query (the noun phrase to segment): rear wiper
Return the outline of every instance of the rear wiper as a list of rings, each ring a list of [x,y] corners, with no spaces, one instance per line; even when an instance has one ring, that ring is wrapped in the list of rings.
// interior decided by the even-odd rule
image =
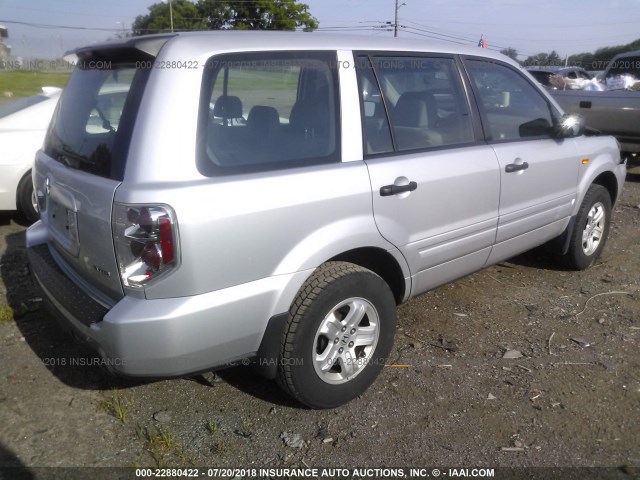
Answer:
[[[78,163],[92,163],[88,157],[79,154],[73,151],[67,146],[63,144],[61,147],[53,147],[53,152],[54,154],[60,162],[70,167],[78,169]]]

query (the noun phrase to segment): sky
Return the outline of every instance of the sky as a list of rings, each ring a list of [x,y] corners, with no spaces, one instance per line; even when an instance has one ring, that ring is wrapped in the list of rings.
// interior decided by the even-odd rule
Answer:
[[[530,55],[555,50],[562,56],[593,51],[601,47],[625,44],[640,38],[640,0],[399,0],[398,20],[399,36],[424,40],[435,39],[456,44],[477,45],[482,34],[490,49],[515,48],[521,61]],[[135,16],[148,13],[148,6],[161,0],[0,0],[0,23],[9,29],[9,38],[4,41],[11,46],[13,55],[27,58],[59,58],[67,50],[112,38],[119,32],[130,29]],[[341,32],[360,35],[393,36],[392,28],[386,27],[385,22],[394,22],[395,0],[306,0],[310,11],[319,21],[321,32]]]

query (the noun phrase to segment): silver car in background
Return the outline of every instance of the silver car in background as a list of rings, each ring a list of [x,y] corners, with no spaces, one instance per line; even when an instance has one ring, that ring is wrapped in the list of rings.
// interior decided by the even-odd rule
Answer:
[[[383,368],[392,347],[396,324],[396,305],[426,291],[545,243],[576,270],[591,266],[604,249],[613,207],[622,190],[625,168],[613,137],[586,137],[580,116],[566,116],[530,75],[506,57],[490,52],[411,41],[296,33],[210,32],[139,37],[76,50],[77,66],[65,90],[42,151],[38,153],[34,179],[42,219],[28,230],[27,246],[32,271],[54,313],[83,340],[92,345],[115,373],[143,377],[182,376],[248,360],[302,403],[315,408],[337,407],[365,392]]]

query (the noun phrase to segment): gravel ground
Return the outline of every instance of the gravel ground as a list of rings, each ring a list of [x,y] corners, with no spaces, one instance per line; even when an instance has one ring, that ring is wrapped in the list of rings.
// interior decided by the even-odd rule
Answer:
[[[29,279],[24,252],[24,228],[10,216],[0,216],[0,467],[14,466],[0,478],[45,478],[58,470],[38,467],[215,467],[256,468],[445,466],[452,467],[613,467],[602,478],[637,478],[640,466],[640,181],[630,177],[614,217],[609,241],[601,260],[587,272],[571,272],[559,267],[539,249],[484,270],[426,294],[401,307],[392,363],[365,394],[344,407],[327,411],[308,410],[292,402],[274,384],[258,377],[246,366],[190,378],[143,383],[113,378],[101,370],[99,358],[61,333],[44,308]],[[117,478],[117,472],[108,470],[104,478]]]

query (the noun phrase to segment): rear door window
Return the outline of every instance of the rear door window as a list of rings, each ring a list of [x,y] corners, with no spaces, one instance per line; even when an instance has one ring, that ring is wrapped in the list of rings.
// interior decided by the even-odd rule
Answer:
[[[208,61],[203,82],[199,128],[199,169],[206,175],[260,169],[283,168],[339,161],[339,101],[335,52],[259,52],[217,56]]]
[[[135,63],[118,63],[106,61],[96,62],[84,61],[74,70],[54,115],[45,144],[45,153],[56,160],[70,167],[116,180],[122,180],[133,125],[144,86],[149,70],[135,68]]]
[[[365,150],[368,155],[393,151],[406,151],[471,144],[475,141],[469,105],[455,60],[447,57],[409,56],[373,56],[368,59],[363,56],[358,60],[361,99],[365,122]],[[389,124],[393,143],[389,136]]]

